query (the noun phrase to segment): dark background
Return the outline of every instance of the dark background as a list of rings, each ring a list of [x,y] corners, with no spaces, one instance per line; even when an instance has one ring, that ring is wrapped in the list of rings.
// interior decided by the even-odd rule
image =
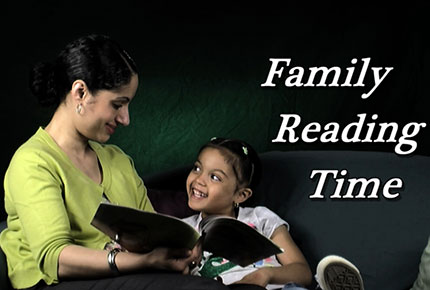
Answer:
[[[52,60],[69,41],[90,33],[102,33],[112,36],[132,55],[139,67],[140,87],[131,105],[131,126],[119,130],[108,142],[118,145],[134,159],[137,170],[143,176],[191,163],[199,146],[214,136],[241,138],[249,142],[260,152],[275,150],[364,150],[393,152],[395,143],[362,144],[347,144],[340,142],[333,144],[310,143],[278,144],[270,143],[276,137],[281,121],[279,114],[293,113],[301,115],[303,125],[313,122],[326,123],[335,121],[345,125],[357,120],[357,114],[368,113],[367,122],[374,113],[379,115],[377,122],[398,122],[400,127],[411,122],[430,122],[428,110],[429,56],[429,35],[428,6],[409,1],[401,6],[392,4],[384,6],[357,4],[342,5],[289,2],[283,5],[267,1],[252,4],[244,2],[223,3],[218,1],[205,2],[207,6],[140,1],[99,2],[95,1],[9,1],[4,4],[2,23],[2,81],[1,100],[3,135],[0,175],[3,176],[14,151],[40,127],[48,123],[53,110],[39,107],[27,86],[29,69],[37,61]],[[361,58],[371,57],[370,67],[395,67],[370,98],[363,100],[361,94],[370,90],[374,82],[369,70],[364,88],[288,88],[283,85],[283,77],[276,88],[263,88],[259,85],[265,81],[271,64],[268,58],[292,58],[290,67],[337,66],[344,68],[351,66],[351,58],[357,58],[356,79],[361,68]],[[419,144],[414,154],[430,155],[430,134],[427,126],[414,138]]]

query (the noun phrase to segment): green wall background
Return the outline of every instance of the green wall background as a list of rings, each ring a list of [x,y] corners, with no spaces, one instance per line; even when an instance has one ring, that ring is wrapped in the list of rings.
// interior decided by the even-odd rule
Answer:
[[[3,71],[7,74],[2,80],[1,100],[4,148],[2,152],[1,175],[5,172],[13,152],[41,126],[47,125],[52,111],[39,107],[27,88],[27,77],[30,67],[37,61],[50,60],[72,39],[88,33],[105,33],[119,41],[135,59],[139,67],[140,87],[130,107],[131,125],[116,132],[109,142],[118,145],[135,160],[137,171],[143,176],[191,163],[199,147],[213,136],[245,139],[260,152],[275,150],[368,150],[393,152],[394,144],[327,144],[315,143],[275,144],[270,141],[276,137],[281,121],[279,114],[284,113],[300,114],[303,124],[314,122],[325,123],[335,121],[344,125],[357,120],[357,113],[379,114],[379,122],[397,122],[401,126],[412,121],[430,123],[428,94],[429,64],[429,40],[428,5],[411,2],[406,5],[385,7],[365,6],[361,3],[336,6],[317,2],[300,4],[289,2],[281,6],[268,2],[254,4],[237,2],[212,4],[206,7],[188,5],[181,3],[126,1],[119,2],[75,1],[6,1],[2,26],[4,45]],[[331,66],[348,67],[352,58],[360,59],[371,56],[371,66],[395,67],[369,99],[363,101],[359,96],[373,84],[372,76],[365,77],[366,88],[285,88],[280,80],[277,88],[263,88],[259,85],[265,81],[270,67],[269,58],[292,58],[291,67]],[[416,138],[419,144],[415,154],[430,155],[430,139],[429,128],[424,128]]]
[[[411,22],[399,24],[395,21],[395,15],[387,13],[376,14],[373,22],[357,21],[348,15],[334,17],[331,13],[302,12],[310,18],[298,20],[300,16],[294,16],[294,11],[288,11],[288,17],[281,17],[282,13],[272,12],[270,20],[277,22],[270,25],[263,23],[247,27],[227,26],[211,27],[206,31],[188,27],[176,34],[151,34],[147,36],[143,50],[132,48],[139,59],[141,80],[139,91],[131,106],[132,125],[113,136],[111,142],[118,144],[135,158],[137,167],[144,175],[191,163],[199,146],[214,136],[241,138],[250,142],[260,152],[275,150],[353,150],[394,151],[394,144],[345,144],[341,142],[330,144],[313,143],[277,144],[271,142],[277,135],[281,122],[280,113],[294,113],[301,116],[303,126],[310,122],[326,123],[335,121],[345,125],[357,120],[357,114],[368,113],[367,122],[374,113],[379,115],[377,122],[398,122],[400,127],[412,121],[429,122],[428,99],[425,92],[426,80],[429,74],[424,68],[428,60],[423,37],[424,29],[423,23],[414,18],[416,10],[412,9],[404,14]],[[286,88],[280,79],[276,88],[261,87],[269,71],[271,57],[287,57],[292,59],[290,67],[332,66],[349,67],[352,58],[358,58],[355,81],[361,68],[361,58],[371,57],[370,66],[394,66],[393,70],[368,100],[360,99],[361,94],[368,91],[373,84],[373,76],[368,74],[365,80],[366,88]],[[416,154],[429,155],[428,129],[423,129],[416,138],[419,142]],[[240,16],[234,23],[242,23]]]

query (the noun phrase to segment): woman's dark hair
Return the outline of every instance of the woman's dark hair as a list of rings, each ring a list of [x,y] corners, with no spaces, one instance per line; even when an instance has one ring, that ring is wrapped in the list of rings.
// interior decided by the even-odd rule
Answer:
[[[226,160],[232,167],[240,186],[245,186],[254,189],[259,183],[261,175],[261,162],[257,152],[247,143],[243,141],[235,139],[217,138],[212,138],[211,141],[202,146],[199,151],[199,155],[205,148],[214,148],[219,150],[226,158]]]
[[[89,91],[94,94],[99,90],[110,90],[118,88],[129,83],[133,74],[137,74],[137,68],[135,63],[125,50],[122,49],[119,44],[107,36],[101,35],[89,35],[80,38],[68,44],[60,53],[53,63],[43,62],[35,65],[30,74],[30,88],[32,92],[38,99],[40,104],[48,106],[53,105],[58,106],[65,98],[75,80],[80,79],[84,81],[88,87]]]

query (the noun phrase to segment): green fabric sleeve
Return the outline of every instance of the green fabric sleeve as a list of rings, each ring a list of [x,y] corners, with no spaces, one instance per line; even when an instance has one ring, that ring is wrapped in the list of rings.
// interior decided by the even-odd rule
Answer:
[[[64,204],[62,196],[62,182],[53,175],[45,159],[41,158],[40,153],[33,151],[21,150],[9,167],[5,180],[5,187],[7,192],[14,193],[8,196],[15,207],[16,214],[19,218],[19,223],[12,221],[9,224],[10,230],[21,230],[26,238],[24,242],[28,243],[29,253],[22,253],[26,256],[31,254],[41,272],[46,275],[45,279],[48,283],[58,281],[57,273],[58,265],[58,257],[62,249],[73,242],[70,233],[70,222]]]

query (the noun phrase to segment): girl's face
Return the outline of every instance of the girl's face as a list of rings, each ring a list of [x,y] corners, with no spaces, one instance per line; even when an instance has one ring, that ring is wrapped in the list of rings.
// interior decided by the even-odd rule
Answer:
[[[226,162],[224,157],[218,149],[208,147],[203,150],[196,161],[192,170],[189,174],[186,183],[188,198],[188,204],[193,210],[200,211],[203,217],[210,215],[225,215],[235,217],[235,215],[233,203],[238,201],[239,197],[238,184],[235,174],[231,165]]]
[[[129,83],[115,90],[100,90],[94,95],[89,96],[84,107],[85,113],[85,117],[80,125],[80,133],[89,139],[97,141],[102,143],[106,142],[115,131],[116,127],[119,125],[127,126],[130,122],[128,106],[135,95],[138,85],[138,76],[134,74]]]

